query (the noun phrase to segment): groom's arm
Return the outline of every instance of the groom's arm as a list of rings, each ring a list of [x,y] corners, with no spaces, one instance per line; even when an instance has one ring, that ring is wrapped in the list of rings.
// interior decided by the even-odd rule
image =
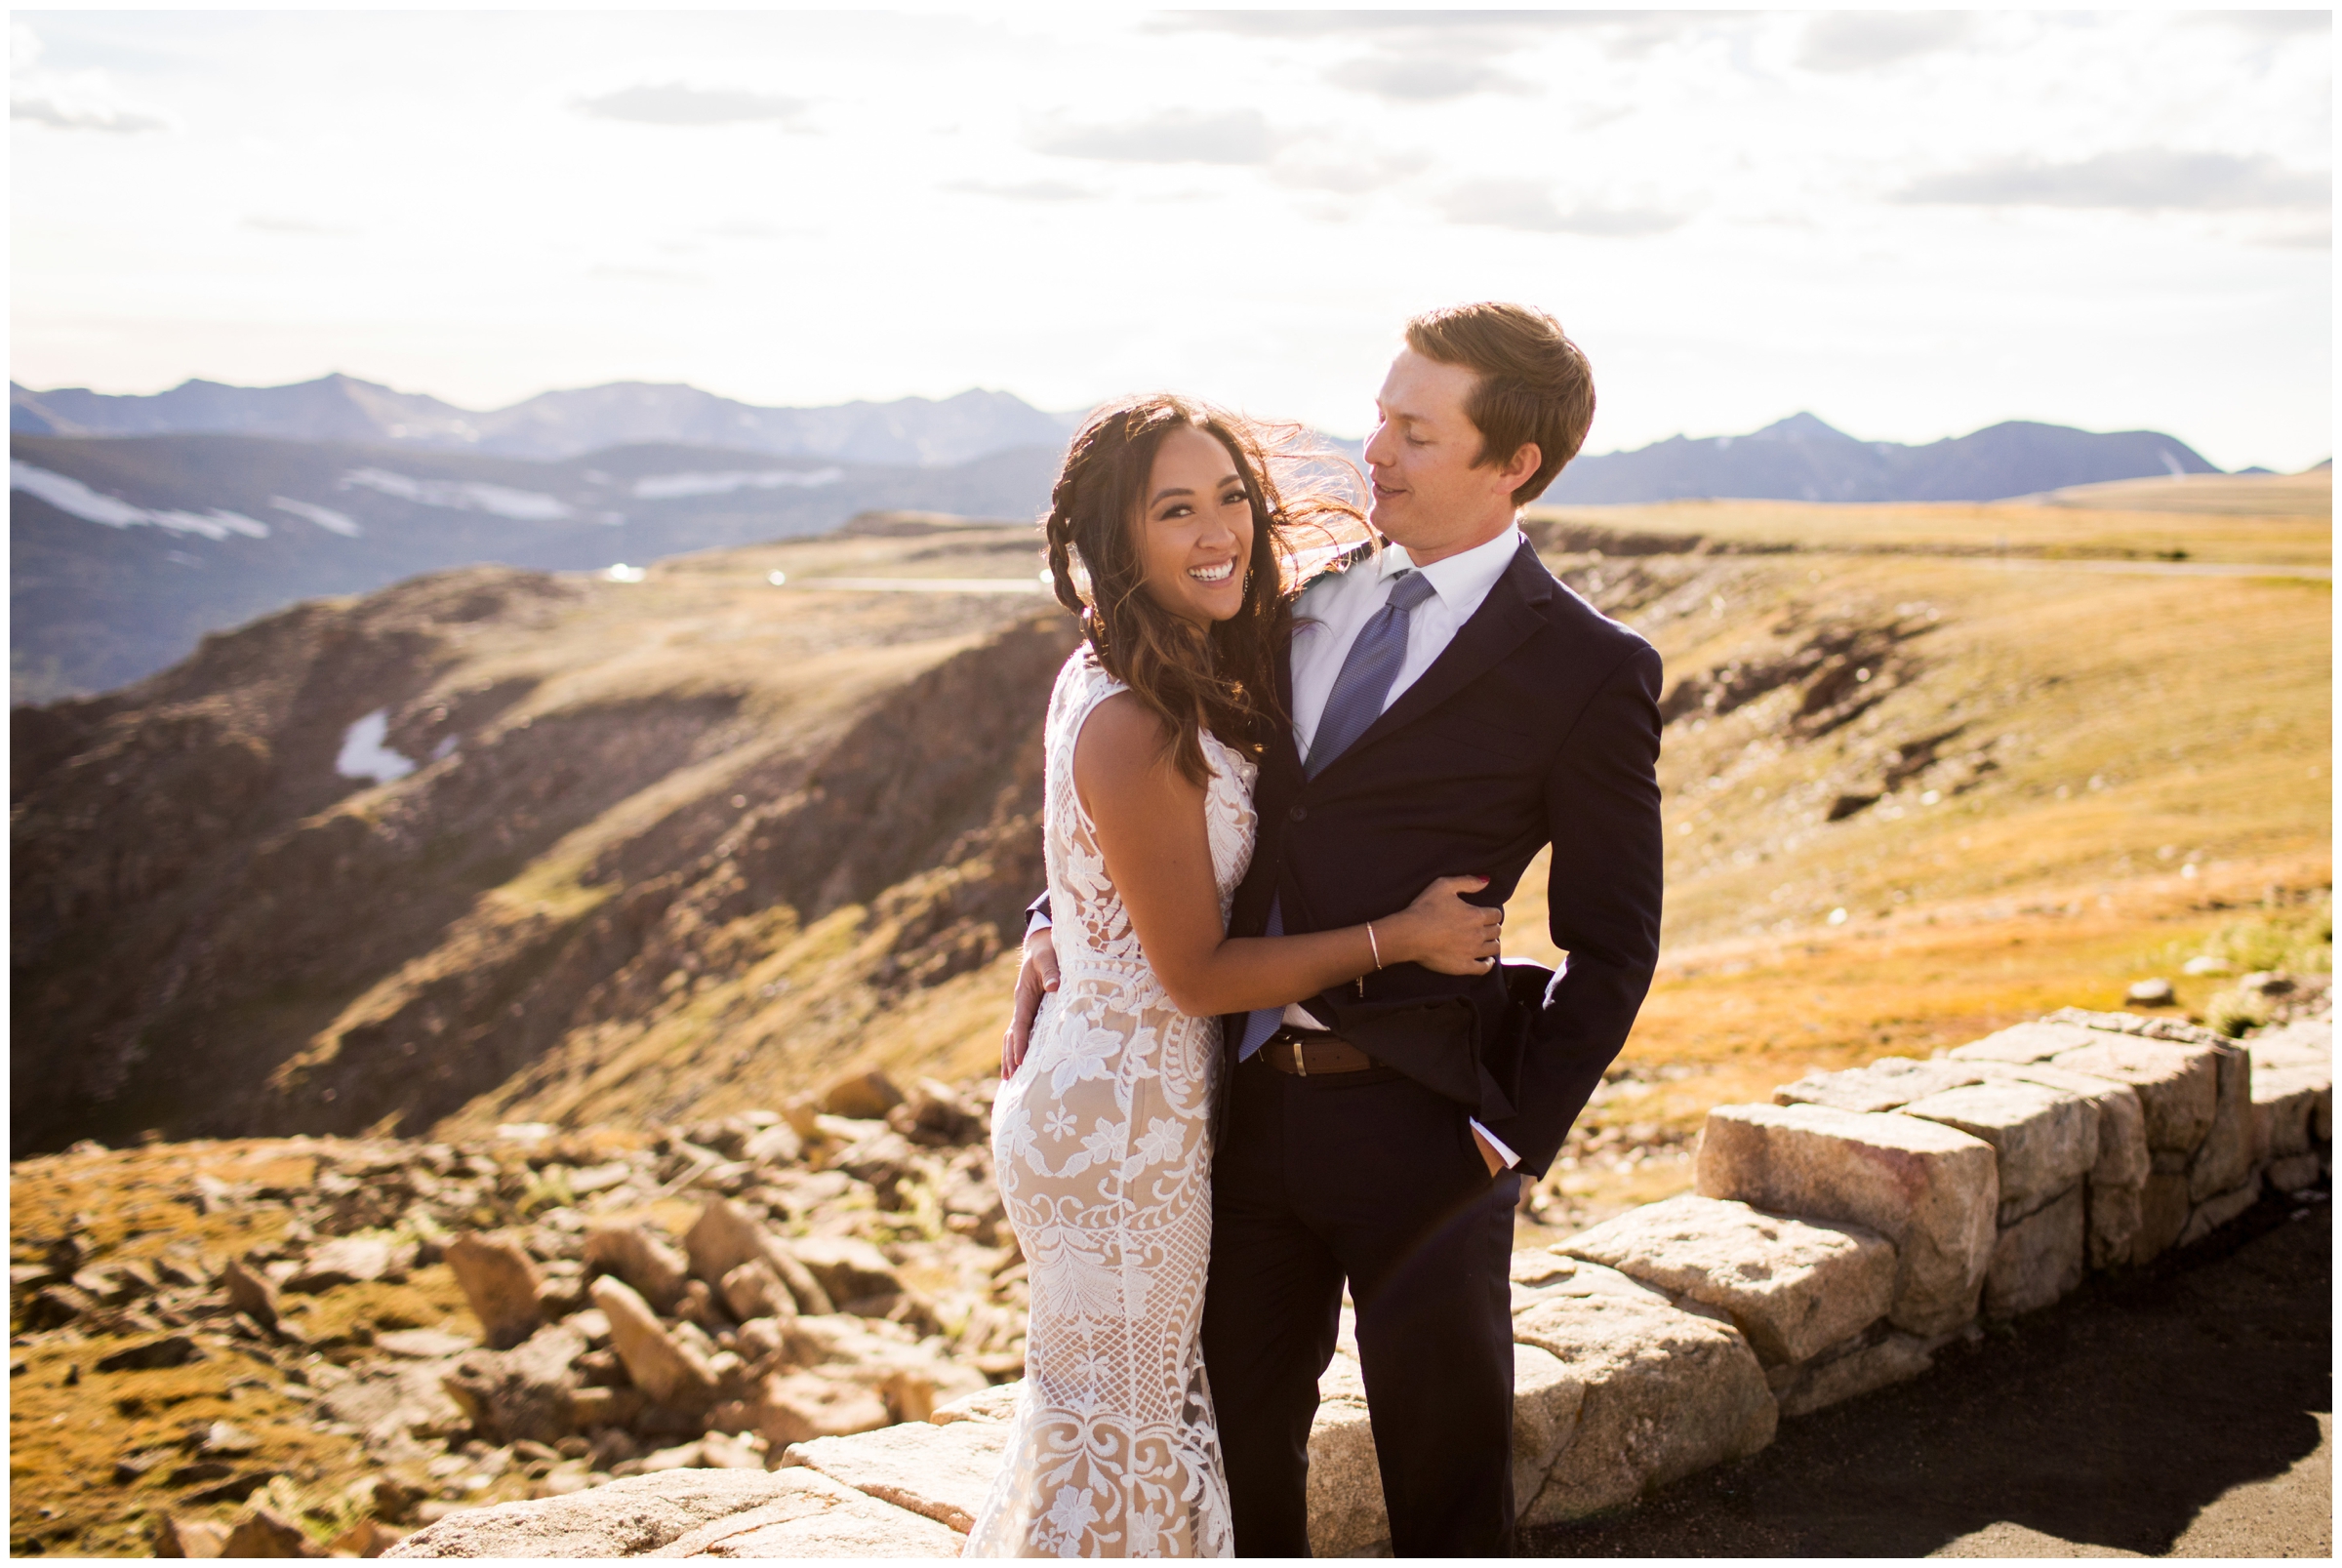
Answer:
[[[1568,956],[1534,1024],[1521,1067],[1517,1114],[1490,1129],[1520,1155],[1523,1169],[1543,1175],[1627,1036],[1650,985],[1658,954],[1663,884],[1663,837],[1656,768],[1660,747],[1661,662],[1657,652],[1642,644],[1618,664],[1581,714],[1546,782],[1546,808],[1553,844],[1548,895],[1550,937]]]

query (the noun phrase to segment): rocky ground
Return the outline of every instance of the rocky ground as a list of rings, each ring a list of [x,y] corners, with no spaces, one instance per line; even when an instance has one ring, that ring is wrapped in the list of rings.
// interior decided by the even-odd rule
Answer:
[[[990,1176],[988,1087],[916,1083],[908,1096],[872,1073],[782,1107],[644,1134],[513,1125],[477,1144],[300,1139],[72,1150],[13,1169],[12,1548],[19,1553],[375,1554],[411,1528],[464,1508],[594,1487],[616,1477],[681,1467],[763,1467],[788,1443],[908,1421],[1023,1370],[1024,1270]]]
[[[881,1074],[855,1074],[782,1106],[653,1131],[507,1124],[483,1141],[293,1138],[76,1148],[12,1165],[12,1548],[20,1553],[371,1552],[448,1513],[684,1466],[767,1466],[791,1442],[918,1419],[939,1403],[1022,1374],[1025,1272],[991,1178],[989,1082],[915,1084],[907,1096]],[[1588,1121],[1522,1208],[1522,1245],[1537,1245],[1689,1185],[1691,1150],[1653,1129]],[[1636,1069],[1620,1065],[1596,1099],[1634,1091]]]

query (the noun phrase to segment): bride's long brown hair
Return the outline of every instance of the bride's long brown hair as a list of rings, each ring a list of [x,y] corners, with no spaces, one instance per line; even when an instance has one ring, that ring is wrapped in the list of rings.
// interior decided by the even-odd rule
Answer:
[[[1276,659],[1291,630],[1292,603],[1309,576],[1350,547],[1373,543],[1359,506],[1345,491],[1363,490],[1349,460],[1312,445],[1302,426],[1262,423],[1175,394],[1155,393],[1119,400],[1095,410],[1076,434],[1055,486],[1044,528],[1055,596],[1078,616],[1101,666],[1131,689],[1164,723],[1171,761],[1189,781],[1202,785],[1210,775],[1197,732],[1200,725],[1232,746],[1257,756],[1286,718],[1277,693]],[[1250,502],[1254,528],[1240,610],[1205,630],[1160,607],[1144,588],[1144,561],[1137,541],[1152,462],[1164,437],[1184,426],[1212,436],[1231,455]]]

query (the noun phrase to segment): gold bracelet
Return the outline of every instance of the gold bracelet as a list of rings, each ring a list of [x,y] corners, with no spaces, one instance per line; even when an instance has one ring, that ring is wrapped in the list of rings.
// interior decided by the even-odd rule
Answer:
[[[1377,971],[1381,970],[1384,966],[1379,953],[1379,945],[1371,922],[1367,922],[1365,929],[1369,939],[1370,946],[1374,959],[1374,964]]]

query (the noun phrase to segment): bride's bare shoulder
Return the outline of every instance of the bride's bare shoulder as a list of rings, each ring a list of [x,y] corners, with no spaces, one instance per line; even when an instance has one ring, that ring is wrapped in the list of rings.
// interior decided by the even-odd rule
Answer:
[[[1160,716],[1127,689],[1101,700],[1085,720],[1074,745],[1073,768],[1077,784],[1086,797],[1101,792],[1174,789],[1186,782],[1170,764],[1170,733]]]

